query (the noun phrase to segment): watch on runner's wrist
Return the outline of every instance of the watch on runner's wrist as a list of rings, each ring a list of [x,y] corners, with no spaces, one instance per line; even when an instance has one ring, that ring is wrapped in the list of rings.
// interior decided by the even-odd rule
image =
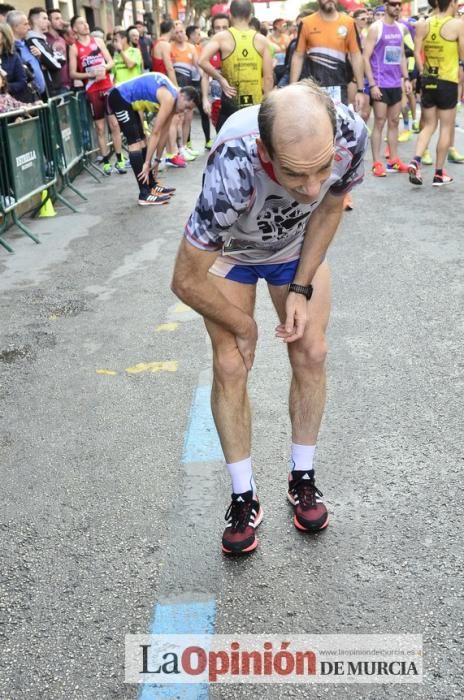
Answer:
[[[300,284],[291,283],[288,287],[288,291],[304,295],[308,301],[310,300],[313,292],[313,288],[311,284],[307,286],[299,285]]]

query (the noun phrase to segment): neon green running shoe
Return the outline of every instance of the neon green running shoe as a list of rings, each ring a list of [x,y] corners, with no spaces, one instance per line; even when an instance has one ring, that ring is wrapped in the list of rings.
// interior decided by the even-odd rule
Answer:
[[[464,162],[464,155],[459,153],[455,147],[450,147],[452,148],[449,148],[447,160],[451,163],[463,164]]]
[[[194,149],[193,148],[192,143],[190,140],[186,145],[187,150],[191,153],[190,154],[194,156],[194,157],[198,157],[200,154],[199,152]]]
[[[421,161],[422,165],[431,165],[433,164],[433,160],[429,150],[427,149],[426,149],[423,154]]]
[[[126,166],[126,162],[124,158],[120,158],[122,159],[118,161],[116,161],[115,166],[114,165],[116,171],[120,174],[126,174],[127,172]]]
[[[112,172],[112,167],[111,163],[107,162],[109,163],[103,163],[102,166],[102,170],[104,175],[106,176],[110,176]]]

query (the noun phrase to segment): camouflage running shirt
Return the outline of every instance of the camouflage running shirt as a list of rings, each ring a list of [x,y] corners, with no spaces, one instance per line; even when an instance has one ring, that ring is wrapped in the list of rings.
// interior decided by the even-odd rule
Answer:
[[[260,105],[243,109],[231,116],[223,127],[209,156],[203,176],[203,186],[195,207],[186,225],[185,236],[193,246],[208,251],[220,250],[237,263],[250,265],[282,263],[299,258],[308,219],[312,212],[320,203],[327,192],[337,195],[343,195],[364,178],[363,160],[368,140],[367,130],[361,118],[341,103],[337,108],[338,121],[335,156],[330,177],[323,183],[318,200],[307,205],[295,202],[290,194],[264,170],[257,151],[256,138],[259,134],[257,118]]]

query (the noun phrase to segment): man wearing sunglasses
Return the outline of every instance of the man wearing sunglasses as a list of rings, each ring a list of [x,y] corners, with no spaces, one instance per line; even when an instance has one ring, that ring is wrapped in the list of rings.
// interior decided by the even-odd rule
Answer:
[[[398,22],[400,16],[401,0],[391,0],[385,4],[385,14],[383,18],[373,23],[368,32],[364,48],[364,64],[369,86],[370,97],[375,119],[371,139],[373,162],[372,173],[377,177],[385,177],[387,173],[408,172],[408,166],[400,161],[398,154],[398,130],[403,94],[403,90],[407,95],[411,91],[404,46],[406,27]],[[387,121],[387,137],[390,154],[386,170],[380,159],[380,151],[384,126]]]

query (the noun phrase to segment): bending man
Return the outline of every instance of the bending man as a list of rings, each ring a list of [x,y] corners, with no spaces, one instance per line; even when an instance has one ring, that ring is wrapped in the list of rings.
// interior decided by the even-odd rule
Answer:
[[[336,106],[321,88],[308,80],[271,92],[260,106],[248,107],[230,116],[217,138],[204,174],[203,189],[188,222],[178,254],[172,288],[181,300],[202,314],[214,349],[212,411],[231,478],[233,492],[222,542],[224,552],[238,555],[256,548],[255,528],[262,519],[251,463],[251,420],[247,389],[247,376],[253,365],[257,335],[254,311],[257,280],[265,279],[279,320],[275,335],[287,344],[291,366],[290,413],[292,428],[291,464],[288,496],[295,509],[294,524],[300,530],[315,532],[327,526],[328,514],[315,483],[313,459],[325,401],[325,332],[329,315],[329,271],[324,257],[342,217],[344,194],[363,178],[363,159],[368,135],[362,119],[342,105]]]

